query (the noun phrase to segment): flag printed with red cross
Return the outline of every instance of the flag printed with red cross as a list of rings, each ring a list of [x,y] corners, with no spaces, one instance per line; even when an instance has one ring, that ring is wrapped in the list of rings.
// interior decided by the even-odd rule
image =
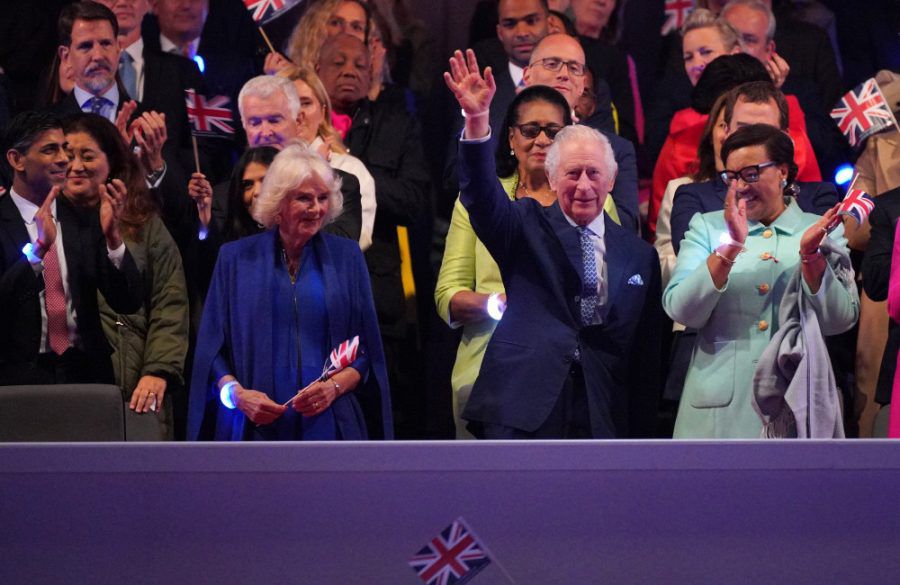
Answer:
[[[232,137],[235,132],[233,125],[233,113],[229,106],[230,100],[227,96],[216,96],[208,100],[202,95],[191,89],[186,89],[185,94],[188,116],[191,127],[191,131],[194,136],[219,137],[225,136]]]
[[[841,131],[848,139],[851,146],[860,147],[868,137],[892,125],[896,125],[896,121],[875,79],[870,78],[843,96],[834,109],[830,113]]]
[[[412,557],[408,563],[416,572],[421,580],[428,585],[460,585],[466,583],[490,563],[491,559],[483,545],[460,517],[442,531]]]
[[[690,13],[695,9],[694,0],[665,0],[664,9],[666,20],[663,25],[660,34],[664,36],[673,31],[679,31]]]
[[[303,0],[243,0],[246,8],[250,11],[252,18],[257,25],[261,25],[266,24],[285,13],[290,8]]]

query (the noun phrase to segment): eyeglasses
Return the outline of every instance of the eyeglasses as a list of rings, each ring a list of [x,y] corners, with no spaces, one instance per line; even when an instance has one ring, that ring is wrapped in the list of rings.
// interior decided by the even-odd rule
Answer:
[[[531,65],[539,63],[547,70],[554,72],[559,72],[564,64],[567,67],[570,74],[579,77],[585,75],[585,65],[576,61],[567,61],[553,57],[549,57],[534,61]]]
[[[522,136],[528,139],[534,139],[538,137],[541,132],[544,132],[548,139],[553,140],[558,133],[563,129],[563,126],[553,124],[542,126],[536,123],[527,123],[513,126],[518,129]]]
[[[727,184],[740,177],[746,184],[754,183],[759,180],[761,170],[779,164],[771,161],[759,164],[747,166],[737,171],[725,170],[720,173],[720,178]]]

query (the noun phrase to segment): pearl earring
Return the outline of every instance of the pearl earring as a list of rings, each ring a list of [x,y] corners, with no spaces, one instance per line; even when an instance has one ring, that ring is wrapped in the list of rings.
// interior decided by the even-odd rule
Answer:
[[[510,152],[511,156],[515,157],[515,153],[514,149],[511,148]]]
[[[781,181],[781,185],[782,189],[786,188],[787,186],[787,181],[788,180],[784,179]]]

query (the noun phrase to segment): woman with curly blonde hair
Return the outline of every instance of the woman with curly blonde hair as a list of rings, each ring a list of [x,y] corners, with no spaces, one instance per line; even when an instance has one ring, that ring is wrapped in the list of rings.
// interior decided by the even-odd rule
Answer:
[[[312,4],[303,15],[294,29],[288,41],[287,56],[293,63],[302,68],[314,70],[322,45],[328,37],[343,33],[349,34],[357,37],[365,43],[368,43],[371,17],[370,7],[364,2],[357,0],[321,0]]]

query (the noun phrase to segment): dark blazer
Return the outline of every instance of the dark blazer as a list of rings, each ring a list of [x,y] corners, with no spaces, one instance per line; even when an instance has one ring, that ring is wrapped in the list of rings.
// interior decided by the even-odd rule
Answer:
[[[723,209],[727,188],[719,178],[710,181],[686,184],[679,187],[674,196],[671,218],[672,243],[677,255],[682,240],[694,215]],[[801,210],[811,213],[823,214],[840,200],[835,185],[827,182],[797,182],[801,190],[796,200]]]
[[[429,211],[429,196],[430,178],[425,165],[419,123],[406,111],[403,103],[391,100],[362,101],[354,115],[352,126],[344,142],[351,153],[361,160],[374,178],[378,207],[373,232],[373,243],[365,254],[370,276],[382,334],[386,337],[402,338],[406,335],[405,321],[406,307],[400,272],[400,257],[397,226],[414,226]]]
[[[99,226],[99,214],[78,211],[62,196],[56,199],[58,221],[62,226],[69,292],[77,320],[77,327],[82,350],[93,360],[97,360],[97,371],[108,371],[111,380],[110,347],[101,328],[97,296],[98,289],[113,309],[120,313],[134,313],[140,308],[142,300],[141,278],[131,254],[126,250],[120,269],[116,269],[108,259],[105,239]],[[8,194],[0,198],[0,305],[3,309],[0,313],[0,379],[7,384],[19,379],[28,384],[26,371],[32,369],[40,351],[41,325],[40,295],[44,287],[43,277],[38,277],[21,251],[23,246],[30,241],[27,231],[17,208]]]
[[[603,325],[581,327],[579,297],[582,286],[582,263],[579,231],[567,222],[558,202],[545,209],[532,199],[511,202],[496,179],[492,143],[460,143],[461,198],[476,234],[500,266],[509,304],[489,343],[480,372],[463,415],[467,420],[511,427],[529,432],[535,430],[546,420],[558,398],[574,358],[576,347],[580,347],[592,429],[595,439],[652,435],[659,391],[660,330],[662,317],[659,260],[653,247],[606,217],[605,232],[608,297]]]
[[[875,206],[869,216],[871,231],[870,239],[862,264],[863,287],[869,297],[875,301],[886,301],[888,294],[895,232],[900,212],[900,187],[874,198]],[[900,348],[900,325],[891,319],[889,322],[888,337],[876,389],[876,401],[882,404],[890,404],[898,352]]]

